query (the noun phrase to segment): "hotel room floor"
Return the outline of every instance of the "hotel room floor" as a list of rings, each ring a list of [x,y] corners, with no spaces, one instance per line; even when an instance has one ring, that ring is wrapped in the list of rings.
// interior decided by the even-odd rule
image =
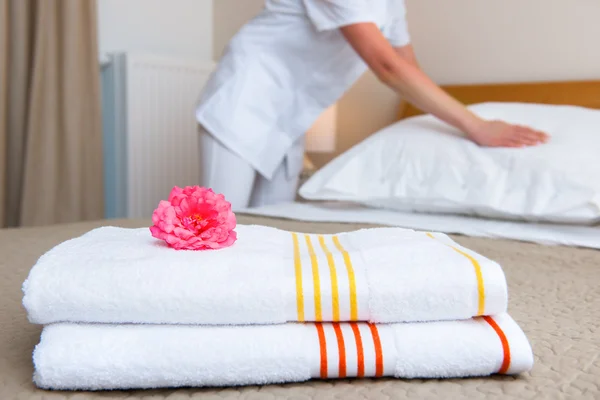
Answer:
[[[509,283],[509,311],[528,336],[534,350],[535,364],[532,372],[518,377],[495,377],[457,380],[399,380],[391,379],[369,380],[318,381],[278,386],[231,388],[180,389],[122,392],[48,392],[37,389],[32,382],[33,367],[30,354],[39,340],[41,328],[28,323],[21,301],[21,285],[37,258],[54,245],[102,225],[133,227],[147,226],[147,221],[119,220],[72,224],[52,227],[0,230],[0,399],[169,399],[349,399],[494,399],[565,398],[600,399],[600,268],[600,251],[567,247],[550,247],[506,240],[453,236],[459,243],[502,263]],[[238,221],[244,224],[261,224],[301,232],[332,233],[357,229],[367,225],[305,222],[240,215]]]

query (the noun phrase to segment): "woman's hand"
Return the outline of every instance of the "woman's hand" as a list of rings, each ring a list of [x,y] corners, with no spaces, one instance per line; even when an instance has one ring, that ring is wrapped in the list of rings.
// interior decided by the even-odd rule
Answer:
[[[549,136],[544,133],[525,126],[515,125],[510,124],[500,121],[482,121],[479,125],[475,127],[471,132],[466,132],[469,139],[481,146],[492,147],[520,147],[533,146],[545,143],[549,140]]]

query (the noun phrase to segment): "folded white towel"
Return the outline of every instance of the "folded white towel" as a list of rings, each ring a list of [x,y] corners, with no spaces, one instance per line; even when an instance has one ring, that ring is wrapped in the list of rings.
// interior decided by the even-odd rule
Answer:
[[[148,229],[100,228],[56,246],[40,258],[24,284],[24,304],[31,322],[41,324],[61,322],[183,324],[265,324],[301,321],[369,321],[377,323],[466,319],[480,315],[494,315],[507,310],[507,288],[504,273],[498,264],[453,242],[448,236],[395,228],[368,229],[334,235],[298,234],[266,227],[237,226],[239,240],[231,247],[214,251],[179,251],[168,248],[162,241],[153,238]]]
[[[312,378],[392,377],[403,378],[441,378],[485,376],[497,373],[518,374],[531,370],[533,359],[530,344],[519,326],[506,313],[495,317],[479,317],[471,320],[377,325],[365,323],[294,323],[266,326],[218,327],[152,325],[114,325],[58,324],[45,327],[39,344],[34,351],[35,382],[40,388],[74,390],[141,389],[164,387],[179,387],[253,385],[306,381]]]

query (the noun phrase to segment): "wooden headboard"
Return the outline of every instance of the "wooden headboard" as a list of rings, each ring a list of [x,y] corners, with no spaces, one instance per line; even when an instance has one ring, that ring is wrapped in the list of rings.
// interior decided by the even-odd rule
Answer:
[[[466,105],[484,102],[519,102],[564,105],[572,105],[600,109],[600,81],[570,81],[566,82],[525,83],[470,85],[443,86],[444,90]],[[401,105],[398,118],[402,119],[422,114],[420,110],[407,103]]]

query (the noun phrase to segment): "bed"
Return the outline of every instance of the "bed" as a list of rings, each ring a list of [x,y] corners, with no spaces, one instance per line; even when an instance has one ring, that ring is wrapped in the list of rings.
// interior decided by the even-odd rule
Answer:
[[[105,220],[47,227],[0,230],[0,354],[0,399],[185,399],[196,398],[219,399],[442,399],[493,399],[562,398],[595,399],[600,397],[600,285],[600,250],[570,246],[547,246],[519,241],[459,235],[452,236],[457,242],[501,263],[506,273],[510,293],[509,310],[528,336],[534,350],[535,364],[532,372],[518,377],[495,377],[459,380],[360,380],[314,381],[309,383],[274,386],[219,389],[182,389],[124,392],[73,393],[69,392],[45,392],[33,386],[31,353],[39,338],[41,327],[29,324],[21,303],[21,285],[37,258],[56,244],[100,226],[144,227],[151,223],[147,220]],[[600,107],[600,83],[582,83],[478,86],[448,88],[452,93],[464,101],[478,101],[484,98],[563,102],[581,101],[584,105]],[[239,213],[238,222],[244,224],[261,224],[299,232],[332,233],[352,230],[380,224],[300,221],[289,216],[283,218]],[[403,116],[416,112],[406,108]]]
[[[126,227],[147,227],[149,221],[117,220],[73,224],[50,227],[0,231],[0,293],[3,298],[0,307],[0,399],[99,399],[103,398],[158,399],[210,398],[215,399],[321,399],[326,398],[365,399],[504,398],[564,398],[591,399],[600,397],[600,319],[597,311],[600,307],[600,251],[555,246],[549,247],[514,241],[456,236],[458,242],[502,263],[507,275],[510,293],[510,312],[521,325],[531,341],[535,356],[535,364],[531,373],[517,378],[499,377],[463,380],[435,381],[366,380],[315,382],[294,385],[221,389],[185,389],[142,392],[78,393],[50,393],[35,389],[31,380],[32,374],[31,351],[39,339],[40,327],[28,324],[21,302],[21,285],[32,265],[41,254],[60,242],[81,234],[95,227],[108,224]],[[240,215],[239,222],[246,224],[261,224],[298,231],[329,233],[352,230],[365,226],[361,224],[313,223]]]
[[[316,222],[371,223],[409,228],[420,230],[434,230],[450,233],[481,237],[513,239],[547,245],[566,245],[600,249],[600,226],[596,224],[529,222],[488,217],[483,218],[467,214],[419,213],[387,209],[383,207],[365,207],[354,201],[326,200],[323,191],[312,198],[309,188],[307,197],[291,203],[283,203],[245,210],[245,212],[256,215]],[[600,111],[600,81],[566,81],[556,82],[469,85],[444,86],[445,90],[466,105],[472,105],[490,102],[577,106]],[[421,115],[421,111],[408,104],[401,104],[397,120],[402,121]],[[353,161],[338,163],[350,172]],[[373,152],[371,158],[378,158],[382,154]],[[590,162],[598,166],[595,155]],[[343,154],[334,161],[339,161],[347,154]],[[348,154],[357,149],[353,148],[347,152]],[[327,165],[318,174],[331,166]],[[307,189],[305,184],[300,191]],[[375,180],[381,177],[373,175]],[[595,130],[592,136],[597,137]],[[336,167],[338,171],[343,167]]]
[[[600,81],[560,81],[554,82],[504,83],[500,84],[453,85],[443,86],[445,90],[464,104],[468,105],[476,103],[489,101],[504,102],[519,102],[581,106],[600,110]],[[421,111],[407,103],[403,103],[400,108],[398,118],[403,119],[422,114]]]

